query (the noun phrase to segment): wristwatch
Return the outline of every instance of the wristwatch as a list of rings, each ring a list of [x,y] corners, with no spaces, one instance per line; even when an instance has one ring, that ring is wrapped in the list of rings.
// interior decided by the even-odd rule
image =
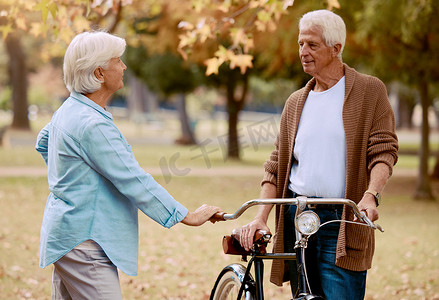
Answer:
[[[378,207],[380,203],[381,197],[380,193],[376,192],[377,191],[369,190],[369,189],[365,191],[365,195],[367,193],[373,195],[375,199],[376,207]]]

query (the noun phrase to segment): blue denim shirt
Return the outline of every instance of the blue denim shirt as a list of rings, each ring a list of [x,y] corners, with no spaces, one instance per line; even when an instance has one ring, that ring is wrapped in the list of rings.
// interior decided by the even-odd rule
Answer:
[[[55,262],[76,246],[90,238],[99,244],[113,263],[125,273],[132,276],[137,275],[138,243],[138,209],[163,226],[169,228],[183,219],[189,211],[175,199],[147,173],[143,170],[135,159],[130,146],[113,122],[112,115],[87,97],[74,92],[55,113],[51,121],[42,129],[37,138],[36,149],[40,152],[48,167],[48,179],[50,194],[47,200],[42,224],[40,242],[40,266],[43,268]]]

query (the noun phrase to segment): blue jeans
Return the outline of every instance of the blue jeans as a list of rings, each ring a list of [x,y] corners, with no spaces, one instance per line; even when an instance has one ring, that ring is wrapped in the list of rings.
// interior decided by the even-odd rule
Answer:
[[[314,235],[310,239],[308,243],[308,247],[305,252],[307,270],[312,292],[320,295],[329,300],[364,300],[366,283],[366,271],[351,271],[335,266],[337,238],[340,226],[340,222],[336,222],[325,225]],[[288,252],[294,251],[295,234],[294,225],[294,219],[296,206],[292,205],[286,210],[285,221],[285,251]],[[342,206],[341,208],[314,210],[318,215],[322,224],[327,221],[341,218],[342,210]],[[289,271],[292,281],[297,280],[297,276],[295,276],[297,265],[295,261],[289,263]],[[297,287],[297,282],[291,282],[293,296]]]

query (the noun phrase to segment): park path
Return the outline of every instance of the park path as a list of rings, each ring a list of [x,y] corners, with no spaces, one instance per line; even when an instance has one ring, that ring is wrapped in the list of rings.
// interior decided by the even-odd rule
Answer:
[[[183,172],[163,172],[163,170],[157,167],[144,169],[153,176],[163,176],[167,179],[175,177],[177,178],[187,176],[201,177],[205,176],[210,177],[219,176],[221,177],[230,176],[234,177],[239,176],[254,176],[263,178],[263,167],[227,167],[203,168],[202,167],[192,168],[188,168]],[[0,177],[34,177],[47,176],[47,169],[44,167],[23,167],[20,166],[16,167],[0,167]],[[399,168],[396,166],[393,172],[393,176],[416,177],[419,170],[415,169],[411,169]]]
[[[152,168],[145,168],[146,172],[154,176],[158,176],[159,175],[167,177],[172,176],[178,177],[189,176],[253,176],[259,176],[262,178],[263,167],[226,167],[204,168],[200,167],[194,168],[188,168],[183,171],[185,172],[163,172],[159,167],[154,167]],[[47,169],[44,167],[24,167],[18,166],[16,167],[0,167],[0,177],[18,177],[27,176],[32,177],[47,176]]]
[[[228,166],[226,167],[216,167],[212,168],[202,167],[190,167],[184,170],[177,170],[173,172],[170,170],[163,171],[160,167],[150,167],[144,170],[154,176],[163,176],[166,180],[173,177],[194,176],[255,176],[263,178],[263,167],[253,166]],[[35,177],[47,175],[46,167],[18,166],[0,166],[0,177],[15,177],[30,176]],[[11,136],[11,146],[34,146],[35,140],[35,134],[22,133],[18,132]],[[419,131],[415,130],[401,130],[397,132],[399,142],[407,142],[416,143],[420,141]],[[172,140],[168,140],[163,138],[145,139],[140,138],[130,141],[133,145],[137,144],[150,143],[154,144],[163,143],[172,143]],[[418,169],[408,169],[400,168],[396,165],[393,176],[408,176],[415,177],[418,173]],[[433,130],[430,134],[430,141],[437,144],[439,140],[439,130]]]

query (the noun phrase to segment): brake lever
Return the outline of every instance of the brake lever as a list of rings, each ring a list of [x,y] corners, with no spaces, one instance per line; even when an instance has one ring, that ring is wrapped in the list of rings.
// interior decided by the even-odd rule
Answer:
[[[373,223],[366,215],[363,211],[361,213],[360,211],[361,220],[369,226],[374,229],[378,229],[379,231],[384,232],[384,229],[378,224]]]

